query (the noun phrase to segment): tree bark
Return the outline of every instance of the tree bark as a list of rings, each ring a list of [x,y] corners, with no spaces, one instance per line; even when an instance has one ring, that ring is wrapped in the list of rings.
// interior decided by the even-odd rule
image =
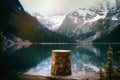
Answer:
[[[71,75],[71,63],[70,58],[71,60],[70,50],[53,50],[52,53],[52,61],[51,74],[53,75],[60,76],[64,76]]]

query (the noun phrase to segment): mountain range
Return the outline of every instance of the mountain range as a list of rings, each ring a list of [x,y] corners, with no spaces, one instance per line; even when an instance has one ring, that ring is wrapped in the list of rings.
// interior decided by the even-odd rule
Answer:
[[[18,40],[14,40],[20,38],[24,41],[37,42],[44,42],[42,43],[51,42],[79,42],[83,41],[92,42],[119,42],[120,40],[120,38],[117,36],[120,32],[120,26],[119,28],[120,22],[120,5],[116,3],[115,5],[110,6],[107,4],[101,4],[88,9],[84,8],[80,8],[74,11],[69,13],[66,15],[56,15],[49,17],[42,16],[40,13],[35,13],[31,15],[27,12],[24,9],[19,1],[20,0],[1,0],[0,3],[0,22],[1,28],[0,26],[0,31],[1,33],[2,31],[6,38],[15,42]],[[118,1],[120,0],[115,0]]]
[[[62,20],[58,22],[59,24],[58,26],[55,22],[59,20],[55,19],[53,22],[53,17],[48,16],[50,17],[41,16],[40,13],[34,14],[34,15],[44,26],[50,30],[54,31],[55,32],[69,37],[70,38],[74,39],[77,42],[97,42],[115,42],[115,43],[120,41],[120,40],[117,35],[119,34],[120,15],[120,10],[119,0],[112,0],[111,2],[107,1],[100,4],[87,9],[88,8],[80,8],[74,11],[67,14],[68,15],[64,15],[65,17],[61,19]]]
[[[14,35],[16,38],[16,36],[23,39],[24,40],[29,40],[31,42],[72,42],[74,41],[66,36],[58,34],[60,33],[53,32],[48,29],[41,24],[36,18],[32,16],[24,10],[24,9],[19,1],[20,0],[1,0],[0,3],[0,24],[1,26],[0,31],[4,33],[3,34],[7,37],[6,38],[13,40],[14,40]]]
[[[120,23],[120,8],[116,8],[116,6],[114,6],[109,8],[103,9],[103,7],[95,8],[97,7],[89,8],[91,9],[80,8],[68,14],[61,25],[57,31],[58,32],[62,34],[70,37],[71,38],[72,38],[78,42],[82,41],[97,42],[119,42],[120,40],[117,35],[120,33],[119,27]]]

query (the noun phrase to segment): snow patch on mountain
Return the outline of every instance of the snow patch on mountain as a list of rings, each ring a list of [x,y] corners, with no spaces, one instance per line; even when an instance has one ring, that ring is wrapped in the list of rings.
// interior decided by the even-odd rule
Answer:
[[[62,23],[66,15],[62,15],[56,14],[58,15],[53,15],[43,16],[39,14],[41,13],[36,13],[32,14],[32,15],[37,18],[42,25],[45,25],[43,26],[49,29],[49,30],[56,31]]]
[[[56,15],[48,17],[49,20],[54,23],[51,27],[49,27],[50,30],[55,31],[57,30],[62,23],[65,17],[65,15]]]
[[[84,25],[86,23],[90,23],[91,21],[91,23],[99,20],[102,19],[106,18],[106,16],[108,12],[106,11],[107,12],[103,12],[103,15],[99,15],[97,14],[94,18],[90,20],[90,19],[84,22]]]

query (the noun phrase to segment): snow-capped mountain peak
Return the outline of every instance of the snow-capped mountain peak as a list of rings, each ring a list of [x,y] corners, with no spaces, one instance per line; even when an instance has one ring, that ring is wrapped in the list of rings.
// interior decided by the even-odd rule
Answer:
[[[120,23],[120,9],[119,7],[120,5],[118,4],[113,0],[110,2],[106,1],[96,6],[92,7],[88,9],[84,8],[80,8],[66,15],[57,15],[47,16],[43,16],[39,14],[35,14],[34,16],[40,21],[40,23],[50,30],[55,31],[59,33],[74,39],[77,41],[85,40],[92,41],[104,35],[106,35],[108,34],[116,28],[117,28]]]
[[[87,23],[94,22],[100,19],[104,19],[106,16],[108,12],[109,11],[99,11],[99,13],[95,11],[89,9],[79,8],[78,10],[74,11],[74,12],[69,14],[69,16],[68,14],[69,18],[71,18],[75,24],[79,24],[79,25]]]
[[[91,21],[91,23],[99,20],[102,19],[106,18],[106,16],[108,12],[107,11],[102,13],[104,14],[102,15],[97,14],[96,16],[91,19],[86,20],[84,23],[85,24],[86,23],[90,23]]]
[[[92,8],[88,9],[80,8],[68,14],[61,25],[57,31],[62,34],[71,37],[69,38],[74,38],[76,40],[85,40],[92,41],[104,35],[107,35],[108,34],[116,28],[120,23],[120,15],[118,10],[120,9],[116,9],[116,6],[112,7],[107,8],[109,9],[97,8],[99,9],[95,8]]]

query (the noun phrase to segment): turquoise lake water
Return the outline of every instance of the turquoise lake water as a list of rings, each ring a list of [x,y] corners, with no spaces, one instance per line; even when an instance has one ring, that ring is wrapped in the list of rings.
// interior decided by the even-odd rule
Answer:
[[[51,70],[51,58],[52,50],[60,49],[71,50],[71,64],[72,72],[77,71],[97,71],[99,70],[99,66],[103,66],[104,67],[106,60],[107,55],[106,53],[108,49],[109,44],[42,44],[24,45],[24,46],[19,44],[8,48],[5,48],[3,53],[2,54],[2,58],[4,62],[4,65],[8,68],[10,73],[16,73],[14,74],[21,73],[31,74],[34,73],[43,73],[50,72]],[[114,61],[117,66],[118,54],[117,56],[117,51],[120,50],[120,44],[111,44],[112,48],[113,48],[114,56]]]

